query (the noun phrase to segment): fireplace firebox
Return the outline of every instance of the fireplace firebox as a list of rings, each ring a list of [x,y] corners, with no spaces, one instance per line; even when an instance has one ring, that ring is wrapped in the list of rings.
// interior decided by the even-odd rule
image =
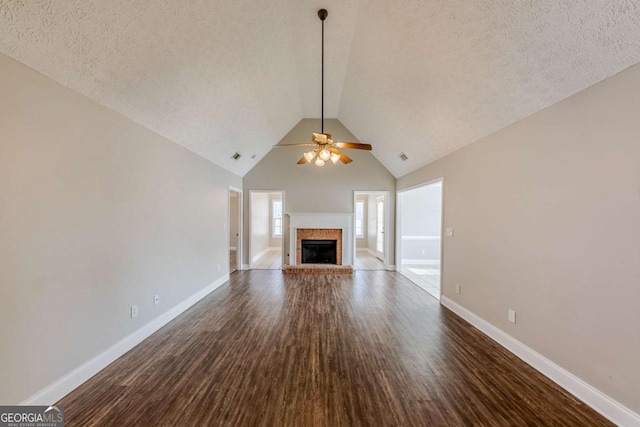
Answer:
[[[304,264],[337,264],[337,240],[320,240],[302,239],[301,242],[301,262]]]

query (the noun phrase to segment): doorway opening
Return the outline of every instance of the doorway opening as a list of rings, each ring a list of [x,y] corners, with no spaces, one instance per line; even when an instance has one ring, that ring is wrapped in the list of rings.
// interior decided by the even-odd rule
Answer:
[[[441,291],[442,218],[443,204],[442,200],[443,188],[443,178],[429,183],[398,192],[397,197],[398,214],[397,225],[397,257],[398,271],[437,299],[440,299]]]
[[[242,200],[243,202],[242,190],[231,187],[229,189],[229,227],[228,231],[229,251],[229,274],[241,269],[242,261],[242,253],[241,249],[242,241]]]
[[[250,248],[249,261],[251,269],[264,269],[275,270],[283,268],[284,218],[284,191],[257,191],[250,191],[250,220],[249,224],[250,234]]]
[[[386,266],[388,243],[385,232],[388,227],[388,191],[355,191],[354,196],[354,268],[362,270],[385,270]]]

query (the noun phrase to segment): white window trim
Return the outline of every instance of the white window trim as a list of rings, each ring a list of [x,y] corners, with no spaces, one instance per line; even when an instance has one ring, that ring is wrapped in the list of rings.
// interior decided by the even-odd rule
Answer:
[[[356,206],[354,214],[355,222],[355,223],[354,231],[356,238],[364,238],[365,234],[364,210],[364,200],[356,200]],[[357,232],[357,221],[358,219],[357,214],[358,210],[357,208],[358,204],[362,204],[362,217],[360,218],[361,222],[361,232],[359,235]]]
[[[283,205],[282,200],[274,199],[271,202],[271,238],[283,238]],[[274,207],[276,203],[280,203],[280,211],[281,215],[279,218],[275,217],[274,212]],[[280,221],[280,234],[275,234],[276,225],[276,221],[278,218]]]

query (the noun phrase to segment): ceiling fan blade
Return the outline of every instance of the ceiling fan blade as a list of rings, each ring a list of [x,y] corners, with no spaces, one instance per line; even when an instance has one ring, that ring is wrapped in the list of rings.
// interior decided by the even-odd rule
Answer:
[[[310,143],[295,143],[293,144],[283,144],[273,145],[273,147],[293,147],[297,146],[304,147],[310,146],[308,147],[315,146],[318,144]]]
[[[299,164],[303,164],[307,163],[307,161],[304,156],[296,163]]]
[[[345,164],[351,163],[353,160],[349,157],[343,153],[340,152],[340,161],[341,161]]]
[[[368,150],[372,150],[372,146],[369,144],[362,143],[344,142],[335,142],[334,144],[335,146],[340,148],[355,149]]]

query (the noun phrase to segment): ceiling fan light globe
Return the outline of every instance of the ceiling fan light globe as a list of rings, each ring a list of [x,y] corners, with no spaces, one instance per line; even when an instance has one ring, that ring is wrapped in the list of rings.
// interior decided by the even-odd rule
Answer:
[[[340,155],[336,153],[331,153],[330,158],[330,159],[334,165],[335,164],[339,161],[340,157]]]
[[[315,165],[319,167],[321,167],[325,165],[325,161],[318,157],[315,161]]]
[[[306,162],[311,163],[315,156],[315,151],[311,150],[313,151],[305,152],[304,154],[304,158],[308,161]]]
[[[324,148],[319,152],[318,156],[321,160],[325,161],[325,162],[330,159],[331,154],[328,149]]]

